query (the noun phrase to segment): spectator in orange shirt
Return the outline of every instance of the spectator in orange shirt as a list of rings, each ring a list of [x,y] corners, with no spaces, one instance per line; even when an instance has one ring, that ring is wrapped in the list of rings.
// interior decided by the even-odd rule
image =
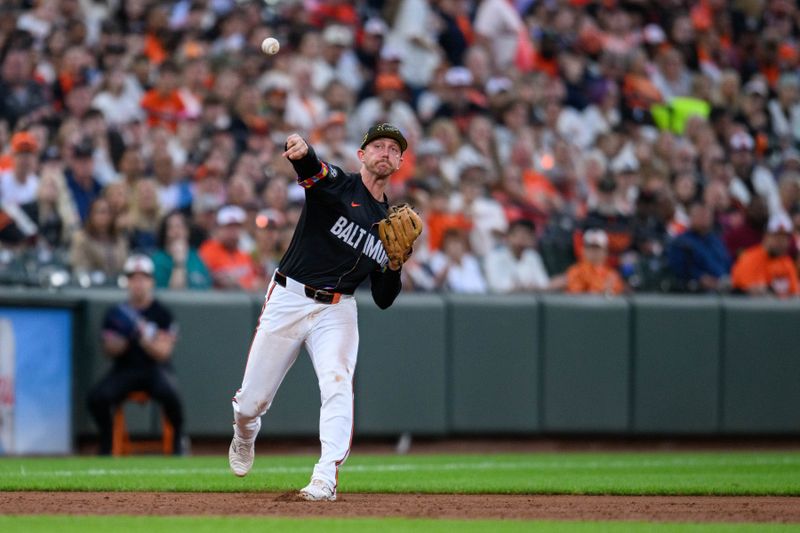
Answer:
[[[446,231],[453,228],[469,231],[473,228],[469,219],[462,212],[452,212],[449,208],[449,196],[446,190],[440,187],[436,187],[431,193],[431,200],[426,219],[426,227],[429,249],[433,251],[441,249]]]
[[[571,266],[567,271],[567,293],[619,294],[623,291],[624,287],[621,277],[616,271],[605,265],[608,257],[608,236],[603,230],[595,229],[590,229],[583,234],[584,256],[579,262]]]
[[[218,212],[216,218],[217,226],[214,238],[207,240],[199,249],[200,256],[210,271],[216,288],[225,289],[233,289],[256,290],[260,289],[262,284],[258,274],[258,270],[251,257],[239,248],[239,239],[246,217],[245,211],[237,206],[224,206]]]
[[[150,127],[161,126],[167,127],[172,133],[176,132],[178,120],[186,114],[186,107],[178,92],[179,70],[176,64],[170,61],[165,61],[160,67],[156,87],[148,91],[141,100],[141,106],[147,114],[147,122]]]
[[[788,216],[783,213],[779,213],[771,216],[762,243],[751,247],[744,251],[734,265],[732,271],[732,281],[734,289],[752,295],[774,294],[780,297],[797,296],[799,292],[797,268],[788,253],[792,231],[792,223]]]

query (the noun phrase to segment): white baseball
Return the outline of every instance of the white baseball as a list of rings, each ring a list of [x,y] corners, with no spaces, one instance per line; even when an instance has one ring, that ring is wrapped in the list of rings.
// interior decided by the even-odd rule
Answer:
[[[264,39],[262,43],[261,48],[264,53],[268,55],[274,55],[279,51],[280,47],[280,43],[275,37],[269,37]]]

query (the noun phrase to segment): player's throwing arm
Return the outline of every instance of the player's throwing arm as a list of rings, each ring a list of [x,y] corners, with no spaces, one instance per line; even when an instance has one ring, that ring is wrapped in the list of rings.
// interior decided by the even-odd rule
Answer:
[[[304,139],[299,134],[292,134],[287,138],[286,145],[286,150],[283,154],[283,156],[291,160],[298,160],[304,157],[308,154],[308,146]]]

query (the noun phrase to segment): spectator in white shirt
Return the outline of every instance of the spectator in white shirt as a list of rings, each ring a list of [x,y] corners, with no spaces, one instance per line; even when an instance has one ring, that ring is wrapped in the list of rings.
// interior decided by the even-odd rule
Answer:
[[[392,27],[387,37],[386,44],[397,56],[400,73],[405,81],[413,87],[423,87],[428,85],[437,67],[442,61],[442,55],[434,40],[434,36],[438,26],[438,18],[434,10],[433,2],[426,0],[404,0],[396,2],[397,10],[392,22]]]
[[[111,71],[106,74],[102,89],[93,99],[92,106],[102,112],[108,124],[115,127],[121,126],[130,122],[144,117],[144,112],[139,104],[142,95],[134,83],[129,80],[123,65],[115,65]]]
[[[39,178],[37,174],[38,158],[37,152],[38,144],[35,138],[31,133],[23,131],[13,135],[11,142],[13,158],[13,168],[0,173],[0,203],[22,206],[36,201],[39,183]]]
[[[755,142],[752,136],[744,131],[737,131],[729,138],[729,158],[735,174],[729,185],[732,196],[743,205],[749,205],[754,195],[761,196],[766,202],[771,216],[783,212],[776,180],[771,170],[767,167],[756,162],[755,155]]]
[[[506,239],[506,244],[489,252],[485,261],[486,278],[491,292],[500,293],[510,293],[535,291],[547,289],[550,281],[542,260],[535,248],[535,229],[532,222],[522,219],[511,223]]]
[[[687,96],[691,94],[691,87],[692,77],[690,72],[687,68],[683,57],[680,51],[675,48],[668,48],[659,53],[657,60],[658,67],[651,77],[652,81],[666,101],[669,101],[676,97]]]
[[[771,100],[768,105],[773,133],[778,137],[784,139],[790,139],[795,142],[800,141],[800,77],[795,73],[787,73],[782,75],[777,84],[777,97]]]
[[[322,125],[327,117],[327,104],[313,89],[312,81],[313,77],[313,67],[309,62],[296,61],[291,65],[292,81],[292,86],[287,99],[284,120],[292,127],[300,130],[306,134],[309,134]]]
[[[479,257],[483,257],[498,244],[498,236],[504,234],[508,228],[508,222],[504,211],[500,203],[487,196],[485,188],[487,170],[480,165],[465,167],[460,174],[459,192],[452,195],[450,202],[450,211],[454,213],[462,213],[471,220],[473,226],[469,236],[469,241],[472,251]]]
[[[474,27],[478,37],[488,44],[491,54],[495,61],[495,65],[498,70],[503,70],[509,67],[513,62],[521,32],[525,30],[524,22],[512,2],[505,0],[485,0],[479,5],[475,18]]]
[[[487,285],[478,260],[469,251],[467,236],[463,231],[457,228],[451,228],[446,231],[443,238],[442,249],[433,254],[428,265],[434,276],[434,288],[455,293],[471,293],[482,294],[487,292]]]
[[[346,26],[331,24],[325,28],[322,34],[323,45],[320,50],[321,54],[314,64],[314,77],[312,82],[316,91],[321,93],[334,79],[341,82],[354,92],[359,91],[363,82],[359,66],[358,58],[352,48],[354,40],[352,31]]]

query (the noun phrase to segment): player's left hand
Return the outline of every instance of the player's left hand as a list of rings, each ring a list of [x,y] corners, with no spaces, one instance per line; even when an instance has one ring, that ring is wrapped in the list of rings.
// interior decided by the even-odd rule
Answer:
[[[298,160],[304,157],[308,152],[308,146],[304,139],[298,134],[294,133],[287,138],[286,149],[283,156],[291,160]]]
[[[380,239],[389,258],[388,268],[398,271],[411,255],[413,244],[422,231],[423,227],[421,217],[407,204],[391,207],[388,216],[378,223],[378,230]]]

